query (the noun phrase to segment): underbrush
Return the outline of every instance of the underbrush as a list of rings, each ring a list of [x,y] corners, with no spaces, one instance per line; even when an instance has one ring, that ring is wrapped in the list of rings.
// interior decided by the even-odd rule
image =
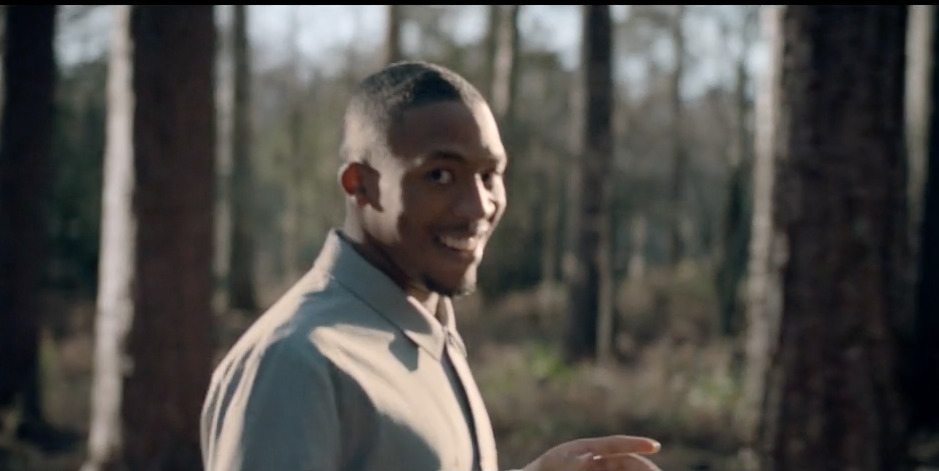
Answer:
[[[497,300],[463,299],[457,307],[462,331],[467,343],[479,386],[487,402],[500,450],[500,465],[504,468],[521,467],[552,445],[575,438],[620,433],[654,437],[662,442],[663,449],[656,461],[678,470],[704,466],[726,470],[733,469],[739,445],[735,431],[736,407],[740,392],[738,373],[739,353],[734,340],[716,335],[718,314],[707,272],[691,268],[672,276],[665,272],[651,273],[645,279],[624,281],[618,288],[615,348],[616,361],[603,365],[588,362],[571,365],[563,360],[563,341],[567,315],[566,297],[561,286],[545,286],[527,293],[515,293]]]

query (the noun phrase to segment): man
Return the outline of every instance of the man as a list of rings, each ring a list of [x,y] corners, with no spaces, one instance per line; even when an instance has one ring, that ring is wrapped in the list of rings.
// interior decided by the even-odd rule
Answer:
[[[473,291],[477,268],[489,237],[504,212],[506,201],[502,177],[507,159],[493,115],[480,93],[461,76],[435,64],[401,61],[366,78],[353,94],[345,115],[339,183],[347,198],[347,217],[341,229],[332,229],[312,269],[244,333],[215,370],[202,414],[202,446],[206,471],[497,470],[496,449],[487,411],[466,362],[465,348],[456,328],[450,298]],[[640,454],[657,452],[659,443],[642,437],[612,436],[577,440],[559,445],[529,463],[526,470],[585,469],[659,470]]]

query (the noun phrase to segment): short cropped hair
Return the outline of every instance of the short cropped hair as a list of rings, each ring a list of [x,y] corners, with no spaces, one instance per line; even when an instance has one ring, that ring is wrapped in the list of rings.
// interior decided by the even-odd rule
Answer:
[[[425,105],[447,101],[461,101],[470,104],[485,100],[480,92],[467,80],[459,74],[441,65],[420,61],[402,61],[388,65],[362,80],[353,92],[344,115],[340,156],[343,162],[355,162],[370,161],[375,151],[387,151],[389,130],[405,111]]]

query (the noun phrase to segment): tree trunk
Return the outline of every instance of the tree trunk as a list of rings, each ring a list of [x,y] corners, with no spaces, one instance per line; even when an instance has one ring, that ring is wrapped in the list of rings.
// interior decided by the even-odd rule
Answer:
[[[917,309],[914,324],[913,349],[905,362],[909,368],[910,388],[912,407],[913,430],[936,432],[939,428],[939,405],[936,400],[936,393],[939,389],[939,345],[935,342],[939,335],[939,294],[936,289],[939,285],[939,112],[939,69],[936,64],[939,59],[939,35],[933,34],[931,41],[931,79],[929,95],[928,160],[926,164],[926,176],[922,201],[918,264]],[[939,24],[939,9],[931,6],[932,24]]]
[[[397,62],[403,59],[402,47],[401,46],[400,34],[402,19],[402,14],[403,5],[386,5],[386,32],[384,57],[383,58],[385,64]]]
[[[24,400],[23,420],[42,420],[39,380],[39,322],[43,315],[41,290],[47,252],[45,213],[49,176],[56,68],[53,41],[55,30],[56,5],[7,5],[5,13],[5,50],[3,56],[3,112],[0,133],[0,358],[4,359],[0,372],[0,414],[13,405],[19,396]]]
[[[735,337],[743,327],[742,310],[740,306],[740,285],[746,270],[751,227],[752,213],[751,197],[752,153],[753,140],[749,124],[752,119],[752,107],[747,91],[748,85],[751,81],[746,67],[749,54],[749,47],[745,46],[736,64],[735,96],[735,105],[732,147],[728,164],[730,179],[725,208],[718,260],[719,264],[716,275],[717,293],[720,310],[720,332],[727,337]],[[752,25],[756,20],[757,6],[747,6],[744,28],[748,31],[756,28]],[[745,42],[754,40],[744,31],[740,39]]]
[[[304,265],[301,260],[303,240],[303,223],[306,217],[303,201],[304,170],[303,139],[303,103],[300,73],[299,32],[298,15],[294,15],[288,38],[291,55],[291,71],[286,88],[290,101],[288,113],[288,148],[286,157],[284,194],[285,206],[283,216],[283,234],[282,253],[285,270],[284,277],[288,280],[296,279],[302,271]]]
[[[510,5],[506,6],[490,6],[496,8],[501,19],[497,24],[495,46],[493,58],[493,76],[491,96],[491,103],[493,111],[498,120],[503,123],[513,122],[518,78],[517,67],[517,60],[519,49],[519,38],[517,20],[521,5]]]
[[[921,222],[923,193],[925,181],[928,141],[931,98],[930,94],[932,67],[931,39],[933,32],[933,5],[910,5],[907,42],[906,122],[907,134],[907,151],[909,158],[910,224],[914,231],[918,231]]]
[[[584,78],[581,83],[586,102],[582,132],[583,154],[581,162],[580,224],[577,237],[575,266],[570,299],[568,354],[571,360],[597,357],[602,361],[610,358],[612,337],[612,274],[610,242],[609,211],[611,203],[612,126],[614,95],[612,81],[612,24],[609,5],[583,5],[583,28],[584,34],[582,46]]]
[[[557,196],[562,182],[559,182],[559,166],[564,159],[555,157],[553,151],[547,149],[543,143],[536,141],[533,155],[545,157],[546,163],[543,167],[544,173],[543,187],[545,191],[545,197],[543,201],[543,211],[542,228],[544,239],[542,244],[540,260],[541,268],[540,282],[545,286],[552,287],[558,279],[557,268],[558,262],[559,232],[560,202]]]
[[[236,309],[252,311],[257,308],[254,278],[255,239],[252,224],[255,218],[254,203],[254,182],[251,161],[252,134],[250,97],[251,77],[247,28],[247,5],[233,5],[232,51],[233,65],[233,87],[231,149],[232,154],[231,203],[231,239],[228,280],[229,306]]]
[[[906,6],[782,6],[782,61],[778,137],[774,156],[773,210],[768,223],[777,236],[773,248],[782,251],[777,276],[781,283],[778,329],[771,327],[766,381],[762,398],[758,450],[761,471],[907,470],[907,420],[899,389],[897,338],[892,327],[894,316],[905,316],[909,261],[907,252],[906,175],[903,102],[907,13]]]
[[[215,144],[214,75],[215,27],[212,6],[122,6],[117,9],[109,85],[109,108],[102,246],[92,430],[87,469],[201,470],[198,419],[212,362],[211,309]]]
[[[684,140],[681,86],[684,74],[685,38],[682,24],[686,6],[677,4],[671,32],[675,56],[675,66],[671,78],[671,96],[673,156],[673,164],[670,194],[670,218],[668,255],[670,264],[676,267],[685,255],[685,237],[684,233],[685,215],[684,193],[686,184],[687,156]]]

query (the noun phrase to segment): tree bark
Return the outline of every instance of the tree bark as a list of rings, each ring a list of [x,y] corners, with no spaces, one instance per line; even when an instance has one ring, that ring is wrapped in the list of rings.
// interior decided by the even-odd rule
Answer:
[[[102,251],[102,290],[99,302],[95,388],[93,406],[92,442],[86,469],[201,470],[198,420],[212,363],[212,262],[215,148],[214,69],[215,40],[214,5],[195,6],[121,6],[109,85],[109,116],[104,237]]]
[[[48,253],[45,209],[48,198],[56,73],[54,46],[56,5],[7,5],[5,13],[5,44],[3,56],[3,112],[0,130],[0,358],[4,359],[0,372],[0,412],[12,406],[17,398],[32,393],[32,398],[23,397],[25,406],[33,405],[22,412],[25,419],[42,419],[41,401],[35,386],[39,380],[40,368],[38,356],[40,320],[43,316],[42,297],[42,281]]]
[[[758,440],[761,470],[907,470],[907,417],[899,389],[898,340],[892,324],[895,316],[905,316],[909,261],[907,251],[906,186],[907,172],[904,144],[903,107],[907,11],[905,6],[781,6],[783,51],[778,132],[774,161],[772,229],[779,237],[776,248],[782,252],[777,276],[781,283],[779,327],[767,329],[771,337]]]

